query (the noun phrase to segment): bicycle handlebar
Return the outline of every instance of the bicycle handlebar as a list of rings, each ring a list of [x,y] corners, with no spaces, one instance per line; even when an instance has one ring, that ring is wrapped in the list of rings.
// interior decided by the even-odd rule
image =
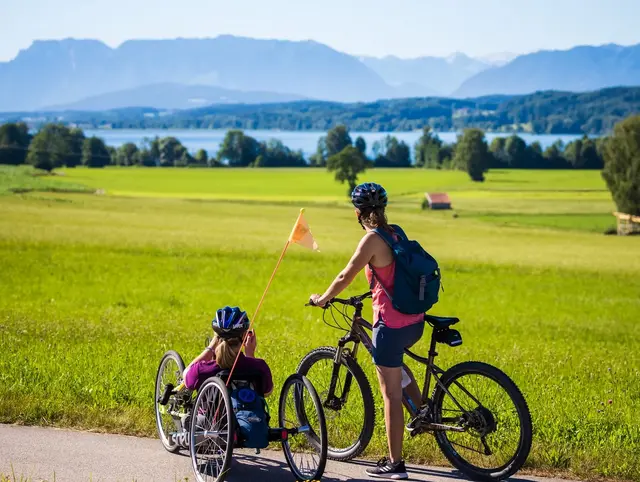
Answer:
[[[358,303],[361,303],[363,300],[372,296],[372,294],[370,291],[361,295],[348,298],[350,299],[333,298],[322,308],[324,309],[328,308],[331,304],[335,303],[339,303],[345,305],[354,306]],[[309,302],[304,305],[306,306],[318,306],[310,299]]]

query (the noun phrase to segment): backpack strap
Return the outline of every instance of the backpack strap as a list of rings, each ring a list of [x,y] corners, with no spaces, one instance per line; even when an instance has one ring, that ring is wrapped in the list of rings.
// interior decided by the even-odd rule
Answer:
[[[393,252],[394,246],[397,242],[392,235],[388,232],[378,228],[371,230],[382,238],[391,249]],[[369,267],[372,273],[372,278],[369,287],[371,291],[375,285],[375,282],[378,281],[378,283],[385,293],[392,302],[392,296],[382,283],[381,283],[376,274],[373,265],[369,262]],[[399,226],[395,225],[390,225],[393,229],[396,234],[405,239],[407,238],[404,232]]]

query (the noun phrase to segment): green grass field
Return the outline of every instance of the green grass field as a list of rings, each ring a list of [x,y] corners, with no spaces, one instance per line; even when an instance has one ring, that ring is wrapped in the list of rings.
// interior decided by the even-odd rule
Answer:
[[[0,421],[66,426],[154,436],[153,397],[155,370],[165,349],[177,349],[187,360],[199,353],[215,309],[226,304],[240,304],[252,313],[301,206],[321,248],[318,254],[293,245],[283,263],[257,321],[258,351],[272,366],[278,386],[294,370],[301,357],[314,347],[335,343],[340,334],[320,322],[321,312],[303,306],[310,293],[322,291],[346,262],[362,233],[343,195],[345,189],[324,172],[312,170],[75,169],[45,181],[57,185],[104,189],[107,195],[49,192],[46,185],[18,195],[8,189],[32,181],[0,176],[0,244]],[[365,177],[385,184],[393,201],[388,214],[438,258],[443,270],[445,291],[432,313],[460,316],[464,344],[457,349],[441,348],[440,364],[445,367],[464,360],[481,360],[502,368],[518,383],[529,403],[535,427],[534,446],[527,467],[542,470],[569,471],[578,476],[640,480],[640,238],[605,236],[601,232],[614,223],[612,202],[598,172],[492,171],[483,185],[471,184],[463,173],[407,170],[376,170]],[[408,440],[405,452],[414,462],[445,463],[430,436]],[[421,211],[419,206],[424,190],[450,191],[457,214]],[[366,454],[374,457],[386,452],[380,397],[376,387],[379,418],[374,438]],[[347,292],[357,294],[368,288],[362,275]],[[359,360],[375,384],[372,364],[362,353]]]

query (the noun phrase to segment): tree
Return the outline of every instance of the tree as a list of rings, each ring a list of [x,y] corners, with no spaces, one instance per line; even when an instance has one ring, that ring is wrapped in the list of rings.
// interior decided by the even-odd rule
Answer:
[[[374,144],[374,152],[377,154],[374,160],[376,167],[408,167],[411,165],[410,156],[410,148],[404,141],[400,141],[394,136],[387,135],[382,141],[376,141]]]
[[[352,140],[349,134],[349,130],[345,125],[341,124],[334,127],[327,132],[325,143],[326,145],[326,152],[327,158],[339,153],[348,146],[352,146]]]
[[[326,148],[326,136],[321,136],[318,140],[316,151],[313,155],[310,156],[309,160],[311,166],[316,167],[322,167],[326,166],[327,153]]]
[[[366,155],[366,142],[363,137],[359,136],[358,136],[355,141],[354,145],[365,157]]]
[[[195,163],[201,166],[205,166],[209,165],[209,159],[207,151],[204,149],[199,149],[196,154],[195,159]]]
[[[259,144],[261,153],[252,164],[253,167],[306,167],[306,163],[302,151],[293,151],[277,139],[271,139],[264,143]]]
[[[505,150],[508,166],[512,168],[524,168],[529,167],[527,161],[527,146],[523,139],[516,135],[512,135],[506,139],[505,146]]]
[[[536,140],[526,147],[526,154],[528,167],[536,169],[541,169],[545,167],[545,160],[543,156],[543,152],[541,144]]]
[[[584,136],[582,142],[580,157],[582,162],[582,169],[602,169],[604,166],[604,162],[598,151],[598,147],[595,140]]]
[[[441,168],[444,160],[441,152],[442,142],[438,136],[433,134],[429,126],[423,127],[422,135],[416,142],[414,146],[415,154],[415,167],[437,168]]]
[[[240,130],[228,130],[217,155],[219,161],[227,161],[230,167],[245,167],[251,165],[257,158],[260,153],[260,145],[257,140],[252,137],[246,135]]]
[[[28,126],[22,122],[17,123],[9,123],[0,125],[0,164],[6,164],[17,165],[22,164],[26,161],[28,147],[31,140],[29,133]]]
[[[140,164],[141,160],[140,151],[136,144],[130,142],[122,145],[117,149],[116,158],[116,165],[123,166],[130,166]]]
[[[184,154],[187,150],[178,139],[172,136],[170,136],[160,139],[159,147],[160,155],[160,167],[170,167],[182,165],[183,162],[186,163],[188,159]]]
[[[84,132],[80,128],[75,128],[68,131],[69,143],[71,153],[70,154],[65,161],[65,166],[72,168],[77,166],[81,164],[83,155],[83,149],[85,138]]]
[[[335,172],[335,179],[343,185],[346,181],[349,187],[347,194],[350,196],[357,183],[358,174],[365,171],[367,166],[367,160],[363,154],[355,147],[351,146],[347,146],[343,150],[327,159],[327,168],[329,172]]]
[[[483,131],[479,129],[465,129],[463,133],[459,138],[455,150],[454,165],[461,169],[465,169],[468,173],[473,181],[484,182],[484,174],[488,169],[490,162],[491,155],[490,155]]]
[[[625,213],[633,215],[640,215],[640,116],[633,116],[619,123],[615,127],[613,133],[606,142],[604,153],[604,168],[601,174],[605,180],[619,211]]]
[[[553,169],[565,169],[570,167],[567,163],[565,159],[563,154],[564,150],[564,144],[560,139],[551,145],[544,151],[543,156],[546,162],[546,167]]]
[[[503,168],[507,167],[509,163],[509,159],[506,150],[506,139],[503,137],[495,137],[492,141],[489,147],[489,150],[492,155],[492,162],[490,167],[495,168]]]
[[[82,164],[91,168],[101,168],[110,164],[110,152],[102,139],[94,136],[93,136],[84,140],[82,152]]]
[[[577,139],[568,143],[564,151],[564,156],[566,160],[571,167],[575,169],[583,169],[582,150],[582,139]]]
[[[70,134],[68,128],[61,124],[46,124],[42,128],[34,137],[29,146],[27,157],[27,162],[37,168],[49,171],[64,165],[67,160],[72,154],[70,142]]]

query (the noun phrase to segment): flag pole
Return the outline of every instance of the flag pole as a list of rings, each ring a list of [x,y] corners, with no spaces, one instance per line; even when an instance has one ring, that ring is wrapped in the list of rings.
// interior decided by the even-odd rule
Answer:
[[[262,306],[264,300],[279,267],[291,242],[295,230],[299,223],[304,212],[304,208],[301,208],[299,215],[296,221],[289,237],[278,260],[269,280],[260,300],[254,313],[252,320],[251,319],[249,330],[250,330],[258,316],[258,314]]]
[[[260,299],[250,323],[249,329],[244,334],[242,342],[242,346],[244,346],[250,331],[257,318],[267,293],[278,269],[284,257],[289,246],[290,246],[293,235],[304,213],[304,208],[301,207],[299,215],[286,242],[274,269],[270,277],[266,287]],[[240,355],[241,351],[239,351],[237,356],[231,369],[227,381],[227,387],[230,380]]]

